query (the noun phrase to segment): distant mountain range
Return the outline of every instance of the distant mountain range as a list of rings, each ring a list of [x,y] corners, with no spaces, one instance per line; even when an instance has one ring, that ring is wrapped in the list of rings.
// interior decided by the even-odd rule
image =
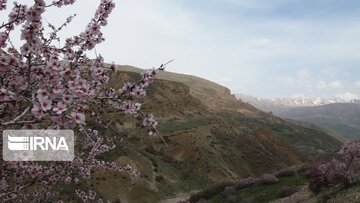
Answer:
[[[289,98],[267,99],[263,99],[241,94],[236,95],[236,97],[241,100],[250,104],[266,112],[271,112],[280,117],[298,121],[310,123],[319,126],[329,133],[330,133],[345,140],[349,139],[353,140],[360,139],[360,100],[356,100],[346,101],[340,98],[331,99],[317,98]]]
[[[334,104],[329,104],[321,106],[307,107],[295,108],[288,111],[284,111],[278,115],[284,118],[289,118],[295,120],[303,121],[311,123],[321,127],[328,132],[338,136],[342,136],[347,139],[354,140],[360,139],[360,104],[356,103],[338,103]]]
[[[304,98],[300,97],[282,98],[267,99],[259,98],[243,94],[237,94],[236,97],[244,102],[248,103],[261,110],[267,112],[272,112],[277,115],[283,112],[294,108],[307,107],[313,107],[326,105],[331,104],[360,104],[360,100],[358,99],[347,101],[343,99],[339,98],[328,99],[324,98]]]

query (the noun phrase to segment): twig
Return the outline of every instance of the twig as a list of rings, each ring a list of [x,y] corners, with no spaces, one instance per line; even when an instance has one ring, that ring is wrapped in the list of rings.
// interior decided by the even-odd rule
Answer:
[[[29,112],[30,108],[30,106],[28,106],[22,113],[11,121],[3,123],[0,123],[2,125],[7,125],[16,124],[20,122],[16,122],[23,117]],[[30,122],[28,121],[22,121],[21,123],[25,122],[26,123]]]
[[[19,192],[20,191],[30,186],[31,186],[37,182],[36,178],[35,180],[34,180],[31,182],[19,188]],[[0,199],[9,195],[16,193],[15,189],[14,191],[12,191],[5,193],[0,193]]]
[[[155,96],[155,97],[142,103],[141,105],[144,106],[144,104],[151,102],[158,98],[160,96]]]
[[[157,128],[154,127],[154,128],[156,132],[162,140],[164,143],[167,148],[168,146],[168,145],[164,138],[163,137],[157,129]],[[146,114],[140,110],[139,112],[144,116],[146,116]]]
[[[166,141],[165,141],[163,137],[157,129],[158,128],[154,128],[156,132],[162,140],[167,148],[168,146],[168,145]]]
[[[1,30],[2,28],[7,26],[10,25],[15,22],[19,19],[20,11],[21,4],[16,6],[20,9],[19,10],[16,17],[11,21],[5,24],[4,22],[0,27]]]
[[[0,125],[12,125],[25,124],[29,124],[39,122],[35,120],[30,120],[28,121],[19,121],[15,122],[1,123]]]
[[[133,90],[136,86],[137,85],[142,81],[142,79],[136,83],[134,83],[131,87],[127,89],[128,90],[120,94],[120,96],[124,96],[126,94],[131,90]],[[163,71],[169,63],[173,62],[175,60],[173,59],[164,64],[161,64],[160,67],[153,71],[161,70],[159,71]]]

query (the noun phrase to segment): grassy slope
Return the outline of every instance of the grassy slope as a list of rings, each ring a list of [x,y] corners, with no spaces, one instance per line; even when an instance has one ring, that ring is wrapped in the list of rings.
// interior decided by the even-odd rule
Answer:
[[[237,198],[236,202],[239,203],[266,202],[277,203],[283,203],[304,202],[309,203],[324,202],[331,203],[360,202],[360,184],[357,184],[348,188],[344,188],[341,184],[331,188],[323,188],[322,192],[316,195],[308,189],[307,180],[303,174],[298,174],[300,175],[290,177],[286,177],[280,178],[278,183],[271,185],[265,185],[258,183],[247,188],[237,190],[235,194]],[[279,190],[284,186],[291,186],[299,188],[299,191],[289,196],[290,197],[281,198]],[[228,202],[224,194],[220,193],[209,199],[209,202],[214,203],[224,203]]]
[[[302,187],[307,184],[307,180],[303,174],[299,174],[294,176],[280,178],[278,183],[271,185],[263,185],[262,183],[258,183],[244,189],[239,189],[235,194],[237,198],[237,202],[246,203],[250,203],[254,202],[263,203],[269,202],[280,198],[279,190],[284,186]],[[223,203],[227,202],[225,195],[221,193],[210,199],[210,203]]]
[[[298,192],[288,197],[272,201],[271,203],[290,203],[294,202],[313,203],[323,202],[332,203],[356,203],[360,202],[360,185],[359,183],[350,187],[344,187],[344,186],[340,184],[330,188],[323,188],[321,192],[317,194],[312,193],[308,188],[307,184]]]

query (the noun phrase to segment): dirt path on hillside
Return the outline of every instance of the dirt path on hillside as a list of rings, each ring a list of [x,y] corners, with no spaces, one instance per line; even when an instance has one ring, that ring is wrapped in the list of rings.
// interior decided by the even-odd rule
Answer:
[[[314,194],[310,191],[307,185],[306,185],[299,191],[288,197],[287,197],[269,202],[272,203],[292,203],[296,202],[307,203],[317,203],[318,201]]]
[[[176,203],[180,201],[184,201],[190,198],[191,195],[200,191],[201,190],[194,190],[196,191],[192,191],[188,193],[180,193],[173,197],[168,198],[160,201],[159,203]]]

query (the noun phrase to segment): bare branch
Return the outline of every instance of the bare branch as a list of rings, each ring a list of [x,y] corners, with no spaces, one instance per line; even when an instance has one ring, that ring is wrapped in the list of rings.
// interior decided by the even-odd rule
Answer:
[[[11,121],[3,123],[0,123],[0,124],[5,126],[8,125],[17,124],[24,123],[28,123],[31,121],[23,121],[19,123],[20,122],[16,122],[20,119],[26,115],[29,111],[31,107],[32,106],[28,106],[22,113]],[[32,120],[31,122],[33,122]]]

